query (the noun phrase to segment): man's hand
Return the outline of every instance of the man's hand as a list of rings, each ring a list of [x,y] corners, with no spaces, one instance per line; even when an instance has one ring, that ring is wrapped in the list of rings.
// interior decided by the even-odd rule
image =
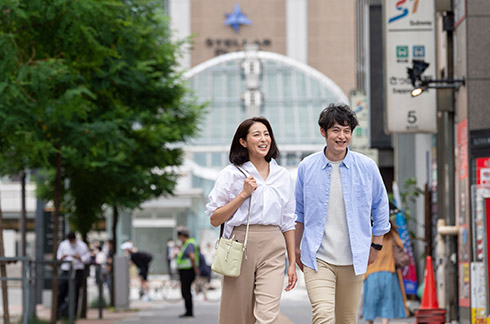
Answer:
[[[296,248],[295,251],[296,263],[302,272],[303,272],[303,264],[301,260],[301,250],[300,248]]]

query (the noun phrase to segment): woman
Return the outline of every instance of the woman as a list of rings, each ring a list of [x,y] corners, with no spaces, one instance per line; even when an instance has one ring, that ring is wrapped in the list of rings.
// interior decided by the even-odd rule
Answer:
[[[234,235],[240,243],[244,240],[250,199],[251,199],[250,224],[247,246],[242,263],[240,277],[223,277],[219,322],[223,324],[238,323],[248,324],[253,323],[277,323],[282,288],[284,279],[285,253],[287,248],[289,264],[287,269],[288,279],[287,291],[293,289],[297,280],[295,265],[294,236],[295,222],[295,204],[293,183],[287,170],[279,166],[274,159],[280,155],[276,145],[270,123],[263,116],[244,120],[237,129],[231,145],[229,159],[232,164],[224,168],[220,173],[213,189],[209,195],[207,210],[212,225],[216,227],[224,224],[223,236],[228,238]],[[234,165],[239,165],[251,174],[247,177]]]
[[[373,324],[375,317],[380,317],[383,324],[388,324],[390,319],[407,317],[408,311],[405,306],[406,302],[406,298],[400,270],[395,267],[395,262],[393,249],[395,244],[403,248],[403,244],[396,230],[396,227],[392,224],[390,232],[385,235],[383,241],[383,248],[379,253],[374,263],[368,266],[363,287],[363,303],[362,318]]]

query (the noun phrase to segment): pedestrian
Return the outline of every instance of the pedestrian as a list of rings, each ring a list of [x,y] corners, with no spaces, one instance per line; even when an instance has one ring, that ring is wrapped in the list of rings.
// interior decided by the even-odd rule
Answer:
[[[140,298],[146,301],[150,301],[151,299],[149,294],[150,290],[148,281],[148,277],[150,264],[153,258],[152,254],[148,252],[142,251],[138,251],[130,240],[121,245],[121,249],[128,253],[130,257],[131,262],[138,268],[139,272],[138,274],[140,279]]]
[[[205,256],[202,253],[200,248],[198,246],[199,260],[199,274],[197,277],[195,288],[196,294],[201,293],[203,294],[204,301],[208,300],[207,294],[211,280],[211,265],[207,263]]]
[[[104,253],[102,244],[99,243],[94,249],[94,255],[95,257],[93,261],[94,264],[98,265],[98,267],[95,267],[95,275],[96,283],[103,283],[105,280],[107,273],[106,265],[107,261],[107,257],[106,253]]]
[[[279,153],[269,121],[262,117],[255,117],[244,120],[238,127],[231,144],[229,159],[231,164],[221,171],[209,196],[207,207],[207,213],[213,226],[224,225],[223,236],[227,238],[234,236],[240,242],[244,242],[248,214],[250,205],[250,225],[247,245],[242,262],[240,275],[236,277],[223,276],[219,320],[223,324],[235,323],[277,323],[280,307],[280,299],[284,281],[285,252],[287,251],[290,263],[287,273],[288,277],[287,291],[293,289],[297,280],[295,264],[294,233],[296,217],[294,211],[294,185],[289,173],[285,168],[279,166],[275,160]],[[240,166],[251,175],[246,177],[236,166]]]
[[[305,282],[313,313],[313,323],[352,323],[356,323],[358,306],[364,275],[368,265],[374,262],[383,245],[383,235],[390,230],[388,196],[376,162],[363,155],[352,151],[348,148],[353,130],[358,124],[357,118],[348,105],[341,104],[331,104],[321,112],[319,119],[320,133],[327,141],[324,149],[305,158],[299,165],[296,186],[296,261],[300,269],[304,271]],[[371,216],[374,222],[371,227]]]
[[[103,250],[106,255],[106,270],[105,281],[109,291],[109,295],[111,296],[111,300],[114,298],[113,293],[112,287],[113,267],[114,247],[114,243],[112,239],[108,239],[103,246]]]
[[[193,303],[192,299],[191,286],[197,275],[199,275],[199,259],[198,246],[194,238],[190,238],[190,231],[184,226],[179,226],[177,229],[177,236],[183,245],[177,257],[177,267],[179,272],[179,276],[181,284],[181,293],[185,303],[185,313],[184,313],[178,317],[193,317]]]
[[[76,317],[78,306],[79,294],[83,281],[85,264],[89,264],[91,260],[91,253],[86,243],[76,238],[76,234],[74,232],[70,232],[65,239],[59,245],[57,251],[57,260],[64,261],[69,261],[61,264],[61,275],[62,280],[59,281],[59,285],[57,311],[59,318],[66,318],[68,315],[69,306],[68,293],[69,282],[73,279],[74,285],[74,313]],[[70,262],[71,262],[74,272],[71,277],[69,276]]]
[[[404,249],[403,244],[393,223],[391,229],[384,237],[383,243],[384,246],[373,263],[368,266],[364,281],[363,290],[363,300],[362,317],[370,323],[374,323],[374,318],[380,317],[383,324],[388,324],[390,319],[399,318],[406,318],[408,315],[406,306],[406,297],[400,269],[396,269],[394,253],[394,245]]]
[[[209,242],[204,243],[206,244],[201,243],[201,246],[200,251],[204,257],[207,265],[211,266],[211,265],[213,262],[216,251],[215,245]]]
[[[173,239],[169,238],[167,242],[166,252],[166,256],[168,272],[171,281],[172,280],[173,280],[175,275],[174,274],[172,267],[172,260],[175,259],[176,255],[175,251],[176,251],[175,247],[175,243]]]

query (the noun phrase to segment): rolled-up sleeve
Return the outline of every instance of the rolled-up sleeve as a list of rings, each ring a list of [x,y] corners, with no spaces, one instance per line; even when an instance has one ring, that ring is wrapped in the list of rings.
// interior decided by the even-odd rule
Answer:
[[[230,190],[231,186],[230,179],[232,178],[232,174],[225,168],[220,172],[213,188],[208,196],[209,201],[206,205],[206,213],[210,218],[217,209],[226,205],[230,200]]]
[[[373,225],[372,232],[374,236],[380,236],[385,234],[389,232],[391,226],[389,222],[389,204],[387,192],[385,187],[380,173],[378,167],[373,163],[373,175],[372,208]]]
[[[304,223],[304,207],[303,186],[303,175],[302,170],[304,169],[300,163],[298,170],[298,173],[296,182],[295,191],[295,212],[297,217],[296,221],[302,223]]]
[[[289,182],[287,199],[283,208],[282,223],[280,227],[282,232],[286,232],[295,229],[296,217],[295,210],[296,206],[294,188],[294,183],[289,176]]]

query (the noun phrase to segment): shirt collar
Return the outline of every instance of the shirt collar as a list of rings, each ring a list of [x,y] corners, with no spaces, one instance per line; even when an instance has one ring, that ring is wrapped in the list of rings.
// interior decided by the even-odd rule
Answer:
[[[351,164],[352,164],[352,155],[349,148],[347,148],[347,153],[341,163],[342,164],[347,168],[349,169]],[[322,155],[322,169],[324,169],[328,166],[332,166],[331,165],[330,161],[326,158],[325,154],[326,146],[323,148]]]
[[[242,166],[242,167],[246,167],[247,171],[250,170],[255,170],[255,167],[251,161],[246,161]],[[270,165],[271,170],[274,167],[278,165],[278,164],[275,159],[271,158]]]
[[[243,168],[251,174],[255,174],[254,178],[255,177],[259,176],[259,178],[257,179],[263,180],[263,179],[259,174],[259,173],[251,161],[246,161],[242,166]],[[271,161],[269,163],[270,173],[268,178],[269,178],[271,174],[275,173],[276,169],[278,166],[278,164],[276,160],[272,158],[271,157]]]

